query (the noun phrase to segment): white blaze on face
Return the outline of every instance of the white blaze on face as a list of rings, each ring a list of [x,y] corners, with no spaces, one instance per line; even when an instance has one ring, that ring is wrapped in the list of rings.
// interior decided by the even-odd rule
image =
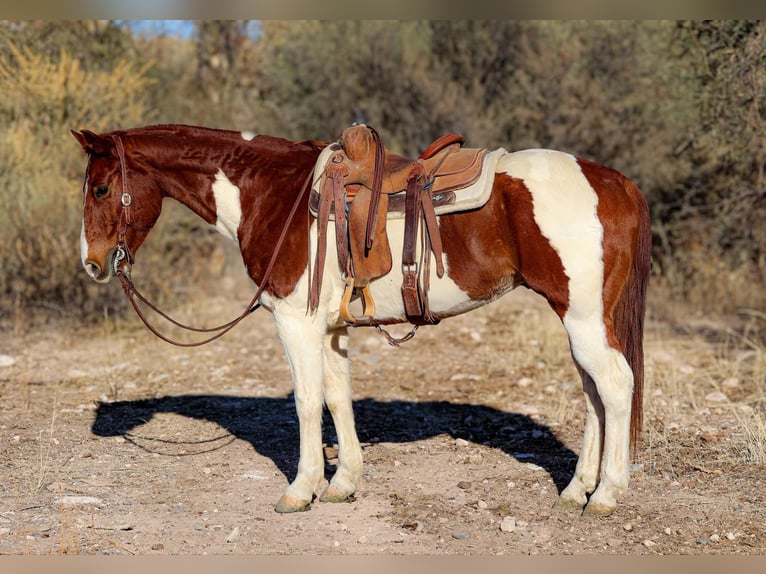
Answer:
[[[215,176],[215,181],[212,186],[212,190],[215,198],[217,220],[215,225],[219,232],[233,241],[237,241],[238,235],[238,230],[242,217],[239,188],[230,181],[220,168]]]
[[[85,225],[83,220],[81,230],[80,241],[81,257],[81,261],[83,266],[87,271],[88,269],[86,265],[87,257],[88,259],[89,248],[85,232]]]

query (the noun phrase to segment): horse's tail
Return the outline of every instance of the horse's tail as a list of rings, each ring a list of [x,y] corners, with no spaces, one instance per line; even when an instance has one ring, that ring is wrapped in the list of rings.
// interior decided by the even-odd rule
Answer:
[[[629,278],[617,304],[614,321],[615,333],[623,348],[623,353],[633,372],[634,382],[630,427],[630,445],[634,460],[639,447],[643,421],[643,399],[644,365],[643,340],[647,288],[651,271],[651,234],[649,210],[645,198],[637,187],[626,178],[624,188],[636,205],[638,218],[636,243]]]

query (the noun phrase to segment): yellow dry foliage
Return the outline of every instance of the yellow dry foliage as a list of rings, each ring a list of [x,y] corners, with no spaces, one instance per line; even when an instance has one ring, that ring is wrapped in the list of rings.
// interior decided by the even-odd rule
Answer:
[[[81,288],[78,273],[78,252],[81,199],[79,191],[85,167],[85,156],[70,133],[70,129],[89,129],[96,132],[151,123],[151,115],[145,93],[152,80],[147,74],[152,62],[139,65],[125,58],[107,71],[89,70],[63,48],[55,59],[42,56],[28,47],[8,43],[0,62],[0,122],[4,127],[0,135],[0,244],[7,246],[0,253],[0,295],[12,296],[16,303],[34,302],[43,303],[50,298],[78,303]]]

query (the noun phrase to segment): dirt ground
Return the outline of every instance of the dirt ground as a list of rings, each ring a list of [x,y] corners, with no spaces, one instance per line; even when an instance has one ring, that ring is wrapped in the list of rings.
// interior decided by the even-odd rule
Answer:
[[[521,289],[487,307],[419,331],[413,341],[394,349],[374,330],[360,329],[352,334],[355,412],[366,463],[355,502],[336,504],[315,502],[309,512],[281,516],[272,508],[297,469],[297,425],[288,367],[269,314],[261,310],[220,341],[198,349],[178,349],[153,338],[132,315],[89,329],[79,324],[24,331],[0,330],[0,552],[4,554],[613,554],[763,554],[766,550],[764,349],[749,338],[699,320],[679,327],[650,314],[646,336],[647,373],[644,445],[632,472],[630,489],[613,516],[595,520],[551,508],[572,474],[580,445],[584,404],[561,325],[540,298]],[[235,299],[221,295],[204,303],[211,321],[236,313]],[[325,419],[326,475],[333,472],[336,453],[332,423]]]

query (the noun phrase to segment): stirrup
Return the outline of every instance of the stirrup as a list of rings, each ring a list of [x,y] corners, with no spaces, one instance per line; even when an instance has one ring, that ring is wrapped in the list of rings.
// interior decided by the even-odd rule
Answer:
[[[354,281],[352,277],[345,280],[345,288],[341,299],[339,311],[341,319],[354,326],[359,325],[371,325],[374,319],[375,305],[368,284],[361,288],[363,312],[361,317],[354,317],[350,309],[350,305],[354,289]]]

